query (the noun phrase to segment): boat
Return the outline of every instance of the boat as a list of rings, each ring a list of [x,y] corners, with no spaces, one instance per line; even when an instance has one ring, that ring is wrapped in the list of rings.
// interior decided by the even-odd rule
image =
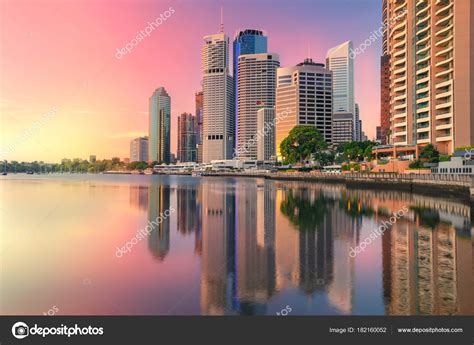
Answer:
[[[7,175],[7,172],[2,172],[2,175],[5,176]]]
[[[198,171],[193,171],[191,175],[191,176],[198,177],[202,176],[202,172]]]
[[[27,171],[26,174],[31,175],[35,174],[34,173],[33,171]]]

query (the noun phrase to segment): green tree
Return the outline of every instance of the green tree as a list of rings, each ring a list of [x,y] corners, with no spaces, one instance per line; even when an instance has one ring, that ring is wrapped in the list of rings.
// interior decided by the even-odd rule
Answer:
[[[420,159],[429,162],[439,162],[439,158],[440,154],[439,153],[436,149],[434,145],[430,144],[427,145],[421,149],[419,156]]]
[[[290,132],[288,136],[284,139],[280,145],[280,150],[285,162],[292,164],[309,160],[312,158],[316,159],[321,156],[323,151],[327,149],[327,144],[319,131],[313,126],[295,126]]]

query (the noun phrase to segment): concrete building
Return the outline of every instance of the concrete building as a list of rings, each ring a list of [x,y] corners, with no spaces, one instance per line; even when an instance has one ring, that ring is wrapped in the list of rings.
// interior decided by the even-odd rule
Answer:
[[[237,114],[238,94],[239,96],[238,85],[239,68],[238,64],[240,55],[257,54],[267,53],[267,37],[265,31],[254,29],[245,29],[243,30],[237,30],[233,42],[233,66],[234,88],[235,98],[234,96],[235,114]],[[236,139],[238,135],[238,117],[236,120]]]
[[[332,85],[332,72],[324,67],[324,64],[314,62],[309,58],[303,62],[293,67],[278,68],[277,73],[276,108],[276,146],[277,158],[281,160],[280,148],[280,144],[288,135],[292,128],[298,125],[306,125],[315,126],[323,136],[328,143],[332,143],[331,129],[333,108]]]
[[[197,162],[196,141],[196,117],[188,113],[182,113],[178,118],[178,134],[177,157],[178,162]]]
[[[383,12],[387,15],[388,29],[385,45],[390,56],[390,143],[397,145],[425,145],[431,143],[443,154],[451,154],[456,147],[473,145],[474,141],[474,105],[473,100],[474,80],[472,67],[474,63],[474,27],[473,23],[474,3],[470,1],[439,0],[435,1],[397,0],[387,0],[384,4]]]
[[[351,41],[347,41],[329,50],[326,57],[326,67],[333,72],[333,109],[334,113],[352,113],[354,118],[353,123],[354,128],[352,132],[354,141],[360,140],[360,132],[358,129],[359,122],[356,118],[356,108],[354,94],[354,59],[350,57],[353,50],[353,45]]]
[[[196,125],[196,143],[197,157],[197,161],[198,163],[202,163],[202,153],[203,131],[203,93],[202,91],[195,93],[195,103]]]
[[[354,117],[355,125],[355,131],[353,134],[353,140],[356,141],[361,141],[362,139],[362,121],[360,118],[359,106],[356,102],[355,107]]]
[[[271,108],[262,108],[258,110],[257,115],[257,160],[267,161],[270,160],[274,160],[276,156],[275,153],[275,126],[274,122],[275,118],[275,107]]]
[[[345,113],[340,112],[333,114],[332,121],[332,144],[337,145],[344,143],[349,142],[353,140],[353,136],[354,124],[353,125],[354,118],[352,113]]]
[[[145,163],[148,159],[148,137],[144,136],[146,137],[141,137],[133,139],[130,143],[130,161],[132,162],[145,161]]]
[[[148,161],[152,162],[156,161],[160,163],[170,163],[170,135],[171,99],[164,87],[159,87],[154,92],[149,101],[150,110],[149,117],[149,131],[148,142],[149,146],[148,151]]]
[[[386,145],[388,142],[388,138],[390,131],[390,55],[383,55],[381,58],[381,99],[380,122],[381,131],[380,134],[380,140],[383,145]]]
[[[203,102],[203,162],[209,162],[216,159],[232,159],[235,142],[235,117],[233,85],[233,79],[229,72],[229,39],[221,30],[221,33],[210,35],[204,37],[204,44],[202,48]]]
[[[95,163],[96,161],[96,155],[90,155],[89,160],[90,163]]]
[[[241,55],[238,59],[238,86],[239,92],[238,96],[237,117],[238,131],[236,152],[236,156],[240,158],[251,159],[257,159],[257,112],[261,107],[270,108],[275,107],[276,77],[276,72],[279,65],[279,58],[277,54],[257,54]]]

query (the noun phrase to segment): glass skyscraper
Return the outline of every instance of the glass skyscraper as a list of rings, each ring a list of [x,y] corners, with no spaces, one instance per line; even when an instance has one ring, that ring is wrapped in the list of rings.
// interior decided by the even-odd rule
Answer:
[[[267,39],[266,32],[260,30],[250,29],[246,29],[244,30],[238,30],[234,38],[233,45],[233,75],[234,79],[235,101],[235,114],[237,114],[238,88],[237,81],[238,83],[238,60],[240,55],[251,54],[258,54],[267,52]],[[237,129],[237,123],[236,126]],[[236,135],[237,138],[237,132]]]
[[[170,163],[170,115],[171,111],[170,98],[164,87],[158,87],[150,98],[149,130],[149,141],[148,160],[151,162],[156,161],[160,163]]]

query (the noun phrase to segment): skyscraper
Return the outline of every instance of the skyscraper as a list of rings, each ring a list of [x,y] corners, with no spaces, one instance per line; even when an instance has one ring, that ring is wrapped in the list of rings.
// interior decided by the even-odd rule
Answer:
[[[337,145],[344,143],[352,141],[354,136],[353,133],[354,127],[353,123],[354,117],[352,113],[347,113],[339,112],[333,114],[332,123],[332,144]]]
[[[238,60],[238,68],[239,72],[238,81],[238,89],[239,89],[237,113],[238,134],[236,151],[238,158],[257,159],[257,111],[261,108],[271,108],[275,106],[276,75],[276,71],[279,66],[279,58],[277,54],[265,54],[257,54],[241,55]]]
[[[227,159],[231,159],[233,155],[233,150],[235,143],[235,114],[233,92],[233,79],[229,72],[229,38],[222,32],[218,34],[205,36],[202,51],[203,97],[203,162],[209,162],[212,160]]]
[[[171,102],[170,97],[164,87],[158,87],[150,98],[149,130],[149,139],[148,160],[151,162],[156,161],[160,163],[170,163],[170,124]]]
[[[203,132],[203,93],[202,91],[195,93],[195,102],[196,124],[196,135],[197,157],[197,161],[198,163],[202,163],[202,154]]]
[[[238,93],[238,76],[239,72],[238,67],[238,62],[239,56],[249,54],[258,54],[267,52],[267,39],[266,32],[260,30],[252,29],[246,29],[244,30],[237,30],[234,38],[233,45],[233,71],[235,96],[234,100],[235,108],[235,114],[237,114]],[[238,128],[235,129],[238,131]],[[238,118],[237,121],[238,124]]]
[[[353,139],[351,140],[357,141],[361,141],[362,134],[361,136],[362,130],[362,121],[360,118],[359,106],[356,102],[355,107],[354,117],[355,123],[355,132],[353,135]]]
[[[196,149],[196,119],[193,115],[186,113],[182,113],[178,118],[178,145],[177,157],[178,161],[183,162],[196,162],[197,158]]]
[[[474,25],[474,2],[448,0],[424,1],[406,0],[402,2],[394,0],[387,0],[383,9],[387,16],[388,30],[386,46],[390,59],[390,140],[392,144],[404,146],[434,144],[442,154],[451,154],[456,147],[474,145],[474,103],[473,99],[474,83],[473,71],[474,59]]]
[[[276,106],[276,142],[276,149],[277,157],[281,160],[280,148],[280,144],[288,135],[292,128],[298,125],[308,125],[316,127],[328,143],[332,142],[331,132],[332,116],[333,111],[332,80],[332,72],[324,67],[324,64],[314,62],[309,58],[303,62],[293,67],[278,68],[277,73]]]
[[[148,137],[144,136],[146,137],[141,137],[133,139],[130,144],[130,162],[147,161],[148,159]]]
[[[354,60],[350,56],[351,51],[353,50],[351,41],[347,41],[331,49],[327,52],[326,63],[326,67],[333,72],[333,109],[334,113],[352,113],[354,117],[353,123],[354,127],[352,140],[357,140],[356,138],[358,122],[355,117],[354,84]]]
[[[257,111],[257,132],[259,136],[257,139],[257,160],[275,160],[275,128],[274,124],[275,116],[275,108],[273,107],[271,108],[262,108]]]

